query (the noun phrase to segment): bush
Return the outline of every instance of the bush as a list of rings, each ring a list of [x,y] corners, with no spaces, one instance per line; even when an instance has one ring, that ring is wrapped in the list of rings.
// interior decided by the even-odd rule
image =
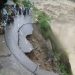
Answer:
[[[57,60],[56,65],[57,63],[56,67],[57,65],[59,72],[63,73],[61,74],[64,75],[72,75],[71,70],[71,69],[67,55],[64,51],[62,47],[61,46],[60,42],[58,41],[56,37],[52,31],[51,27],[50,29],[50,24],[47,22],[52,20],[51,19],[47,14],[42,11],[41,11],[34,7],[34,14],[38,16],[37,18],[37,22],[38,21],[41,32],[45,39],[49,39],[51,41],[52,47],[55,57]]]
[[[48,39],[49,37],[49,33],[50,27],[48,21],[48,17],[45,13],[40,11],[40,14],[38,16],[38,22],[42,33],[45,38]]]
[[[61,53],[60,51],[62,48],[60,46],[58,40],[57,42],[57,38],[56,40],[55,37],[52,31],[48,22],[49,18],[44,12],[40,12],[40,14],[38,16],[38,20],[39,26],[43,36],[46,38],[44,39],[50,39],[51,43],[52,43],[52,47],[56,58],[57,60],[57,66],[59,67],[60,71],[63,75],[71,75],[71,69],[68,58],[67,57],[66,53],[63,53],[63,49]]]
[[[23,0],[22,3],[24,6],[25,7],[29,7],[29,9],[32,5],[30,1],[28,0]]]

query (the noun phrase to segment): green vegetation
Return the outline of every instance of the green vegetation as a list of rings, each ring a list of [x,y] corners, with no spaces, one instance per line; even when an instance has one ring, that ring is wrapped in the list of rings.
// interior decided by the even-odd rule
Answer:
[[[48,18],[46,13],[42,12],[40,12],[40,14],[38,16],[38,22],[40,26],[41,31],[44,37],[47,39],[49,38],[49,33],[50,27],[48,21],[49,18]]]
[[[23,0],[22,3],[24,6],[25,7],[29,7],[29,9],[32,5],[30,1],[28,0]]]
[[[15,2],[13,3],[18,3],[20,1],[18,0],[12,0]]]
[[[70,71],[68,67],[67,68],[65,64],[61,64],[59,65],[61,73],[64,75],[72,75],[72,73],[70,73]]]
[[[49,17],[48,16],[45,12],[37,10],[37,9],[34,10],[38,11],[37,20],[39,24],[40,29],[42,34],[45,38],[46,39],[50,39],[50,40],[52,44],[53,51],[55,55],[55,57],[57,60],[57,65],[59,69],[59,71],[60,71],[62,75],[72,75],[71,70],[71,69],[67,55],[64,51],[61,45],[53,33],[50,27],[49,20],[51,23],[51,18]]]

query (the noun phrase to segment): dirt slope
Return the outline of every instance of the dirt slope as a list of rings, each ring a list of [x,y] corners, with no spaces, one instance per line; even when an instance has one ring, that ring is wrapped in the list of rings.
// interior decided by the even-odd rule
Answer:
[[[75,3],[73,1],[69,0],[40,0],[42,1],[39,0],[35,1],[37,0],[33,0],[35,5],[40,9],[45,11],[48,15],[52,16],[52,22],[51,26],[53,30],[53,31],[60,41],[64,47],[66,52],[68,53],[69,59],[71,66],[73,74],[74,75],[75,75]]]
[[[48,71],[51,71],[58,72],[58,68],[55,60],[54,55],[51,48],[52,48],[51,43],[50,43],[48,39],[48,41],[44,39],[42,35],[41,34],[38,24],[33,24],[33,29],[34,27],[33,34],[29,36],[27,36],[27,38],[32,44],[34,48],[35,49],[31,52],[26,54],[28,55],[31,60],[32,58],[32,62],[33,60],[34,62],[39,64],[40,67]]]

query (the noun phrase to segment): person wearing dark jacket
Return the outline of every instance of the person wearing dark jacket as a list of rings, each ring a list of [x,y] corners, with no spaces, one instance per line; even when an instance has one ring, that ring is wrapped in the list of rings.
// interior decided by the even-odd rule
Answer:
[[[26,14],[26,7],[23,12],[24,17]]]
[[[21,15],[22,14],[21,9],[20,7],[19,9],[19,15]]]

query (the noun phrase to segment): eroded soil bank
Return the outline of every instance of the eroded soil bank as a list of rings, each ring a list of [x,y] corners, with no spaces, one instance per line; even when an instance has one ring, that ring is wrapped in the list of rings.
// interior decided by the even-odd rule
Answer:
[[[52,17],[52,24],[50,25],[54,33],[60,41],[64,48],[64,51],[67,52],[68,56],[72,71],[73,75],[75,75],[75,40],[74,42],[75,38],[75,4],[74,0],[42,0],[44,1],[36,0],[38,1],[34,0],[33,1],[36,7],[44,11],[49,15]]]
[[[61,73],[61,75],[63,74],[59,71],[67,72],[68,74],[71,73],[71,68],[67,54],[63,51],[64,47],[63,49],[62,47],[58,41],[56,40],[58,40],[53,34],[52,32],[52,35],[49,36],[51,36],[50,39],[51,40],[45,40],[40,31],[39,25],[38,24],[34,24],[33,26],[34,30],[32,35],[28,35],[27,38],[32,44],[34,48],[34,49],[31,53],[27,53],[27,55],[28,55],[31,60],[32,58],[32,62],[33,60],[34,62],[39,64],[41,68],[45,69],[46,70],[51,71],[51,70],[55,72]]]
[[[53,70],[55,72],[59,71],[58,70],[55,58],[54,59],[54,54],[52,50],[51,42],[49,40],[47,41],[44,39],[39,30],[39,28],[37,24],[34,24],[33,26],[34,30],[32,35],[27,36],[27,38],[32,44],[34,48],[34,49],[31,53],[27,53],[27,54],[29,57],[30,58],[36,63],[37,63],[41,66],[40,67],[49,71]]]

